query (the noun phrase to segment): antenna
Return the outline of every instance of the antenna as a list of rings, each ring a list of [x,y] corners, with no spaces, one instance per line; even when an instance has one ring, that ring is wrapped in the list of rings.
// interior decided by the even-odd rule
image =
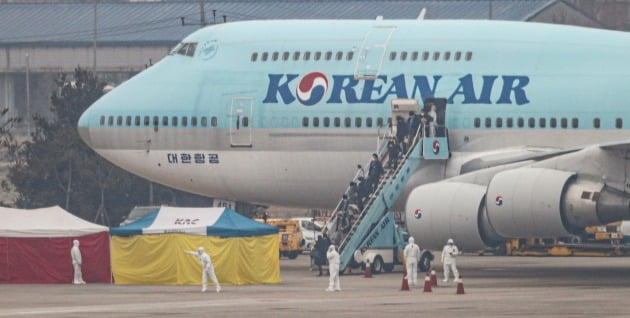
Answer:
[[[417,20],[424,20],[426,15],[427,10],[426,7],[424,8],[422,8],[417,18]]]

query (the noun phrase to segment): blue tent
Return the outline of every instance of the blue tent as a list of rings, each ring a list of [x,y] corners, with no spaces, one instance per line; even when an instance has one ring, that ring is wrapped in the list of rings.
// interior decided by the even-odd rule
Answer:
[[[183,233],[210,236],[225,237],[232,237],[255,236],[273,234],[279,231],[277,227],[272,226],[258,222],[244,216],[235,211],[228,208],[188,208],[162,207],[157,210],[134,222],[127,225],[110,229],[110,234],[117,236],[129,236],[147,234]]]

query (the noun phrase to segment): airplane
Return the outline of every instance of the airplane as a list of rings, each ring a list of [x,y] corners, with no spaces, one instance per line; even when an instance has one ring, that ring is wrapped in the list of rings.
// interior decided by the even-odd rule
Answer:
[[[447,143],[441,147],[447,157],[423,160],[404,188],[395,208],[405,211],[408,231],[426,248],[441,248],[448,238],[453,238],[463,250],[472,250],[495,245],[511,237],[557,237],[577,232],[585,226],[630,219],[630,52],[630,35],[624,32],[526,22],[457,20],[298,20],[233,22],[206,27],[187,36],[164,59],[113,89],[88,108],[77,123],[81,138],[102,157],[130,172],[159,183],[190,192],[228,200],[302,207],[334,208],[356,172],[357,163],[365,163],[387,137],[398,101],[415,103],[418,111],[431,99],[444,102],[437,118]]]

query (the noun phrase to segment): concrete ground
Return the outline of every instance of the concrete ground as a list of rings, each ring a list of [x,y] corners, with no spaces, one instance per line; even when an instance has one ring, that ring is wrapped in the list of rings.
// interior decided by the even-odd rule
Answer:
[[[373,317],[594,317],[630,317],[630,307],[626,302],[630,294],[630,258],[593,258],[462,256],[458,257],[458,266],[463,277],[466,295],[455,295],[456,287],[452,282],[445,285],[441,281],[431,294],[423,293],[421,287],[408,292],[400,291],[402,275],[400,265],[390,274],[382,274],[369,279],[357,274],[343,275],[340,280],[343,291],[330,293],[324,291],[328,283],[327,277],[316,277],[314,273],[308,271],[308,255],[302,255],[295,260],[281,259],[282,284],[276,285],[242,286],[224,286],[223,293],[200,293],[200,286],[120,286],[101,284],[90,284],[82,286],[64,285],[0,285],[0,317],[210,317]]]

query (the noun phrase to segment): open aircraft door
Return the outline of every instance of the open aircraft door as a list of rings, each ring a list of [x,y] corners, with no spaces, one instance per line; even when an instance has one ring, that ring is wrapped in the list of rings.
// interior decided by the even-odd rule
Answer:
[[[359,51],[357,62],[355,66],[354,75],[355,79],[373,80],[377,78],[380,73],[383,63],[388,43],[395,28],[394,26],[374,26],[366,34]]]
[[[252,147],[252,127],[253,125],[252,118],[254,103],[253,97],[249,96],[240,96],[231,98],[229,129],[230,135],[230,142],[232,147]]]

